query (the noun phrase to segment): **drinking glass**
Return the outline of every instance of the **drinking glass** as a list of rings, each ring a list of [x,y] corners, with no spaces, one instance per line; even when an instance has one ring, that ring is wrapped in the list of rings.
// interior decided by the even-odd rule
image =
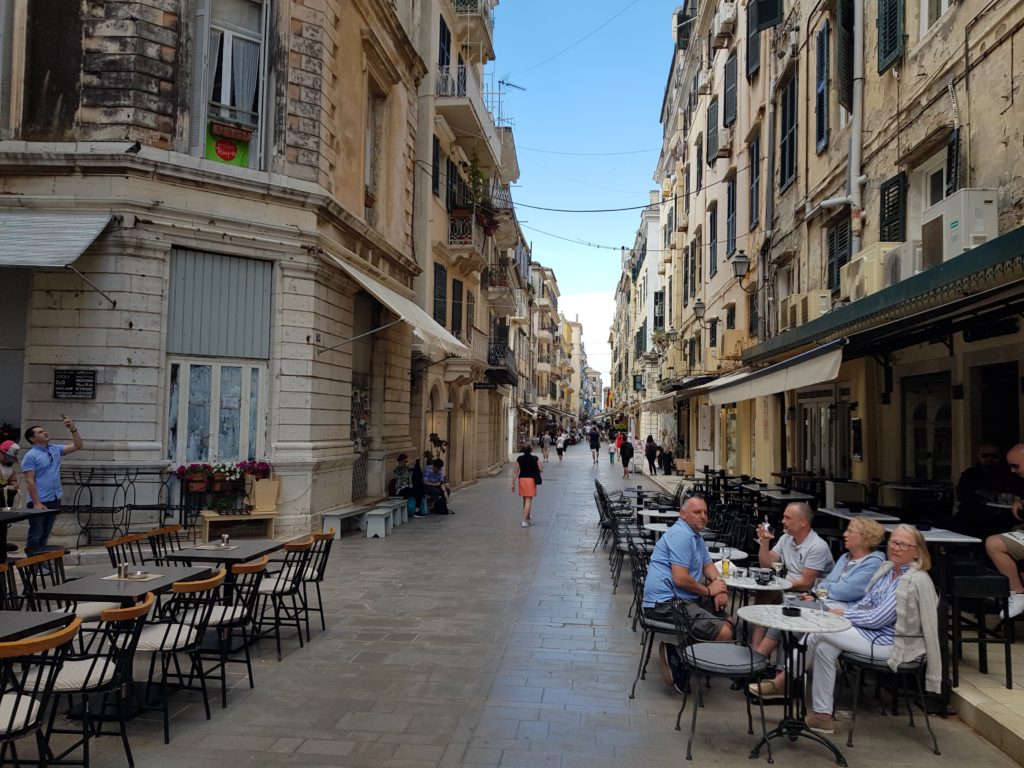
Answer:
[[[828,587],[824,579],[819,579],[815,581],[814,592],[820,603],[820,614],[823,615],[825,611],[825,605],[824,601],[827,599],[829,592]]]
[[[775,561],[773,561],[771,565],[775,575],[775,579],[779,579],[781,576],[783,565],[780,559]]]

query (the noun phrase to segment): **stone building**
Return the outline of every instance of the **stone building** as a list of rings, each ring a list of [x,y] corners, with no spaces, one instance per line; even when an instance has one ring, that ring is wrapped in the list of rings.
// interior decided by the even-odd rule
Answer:
[[[317,529],[322,514],[383,496],[394,455],[420,446],[410,382],[450,355],[473,359],[474,352],[416,304],[427,255],[414,249],[415,180],[422,123],[418,107],[421,85],[432,73],[416,48],[416,20],[408,3],[224,0],[64,1],[18,0],[0,5],[0,270],[5,288],[5,312],[25,322],[4,340],[0,422],[56,426],[63,411],[75,417],[88,446],[71,466],[158,468],[219,459],[268,458],[282,478],[279,532]],[[54,383],[71,372],[95,378],[95,390],[68,393],[89,399],[62,401]]]

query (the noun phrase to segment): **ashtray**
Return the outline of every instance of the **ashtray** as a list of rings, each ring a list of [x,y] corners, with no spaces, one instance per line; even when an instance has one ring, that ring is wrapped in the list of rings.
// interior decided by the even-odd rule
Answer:
[[[712,547],[714,548],[708,548],[709,555],[710,554],[719,554],[721,551],[721,549],[717,547]]]
[[[129,572],[125,578],[136,580],[146,579],[149,575],[148,572],[142,571],[137,571],[133,572]]]
[[[782,608],[782,615],[789,617],[799,617],[802,613],[802,608],[795,606],[786,606]]]

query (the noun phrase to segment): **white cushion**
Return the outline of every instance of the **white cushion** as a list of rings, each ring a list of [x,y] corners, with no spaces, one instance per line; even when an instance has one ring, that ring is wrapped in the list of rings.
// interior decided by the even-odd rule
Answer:
[[[234,623],[240,621],[246,617],[246,613],[243,607],[237,606],[229,606],[215,605],[210,613],[209,626],[222,626]],[[184,618],[185,623],[193,624],[196,619],[196,611],[189,611]]]
[[[12,731],[20,730],[35,720],[39,709],[39,702],[29,696],[22,696],[17,698],[17,706],[15,706],[15,696],[11,693],[0,698],[0,728],[10,727]],[[11,731],[0,731],[5,734]]]
[[[107,602],[80,602],[76,604],[75,615],[84,622],[95,621],[99,620],[104,611],[112,609],[118,609],[122,607],[119,603]]]
[[[89,659],[65,661],[56,679],[55,690],[61,692],[87,690],[99,687],[111,681],[115,672],[115,664],[108,659],[97,661]]]
[[[140,635],[137,650],[142,652],[171,651],[191,645],[195,642],[197,633],[193,627],[182,630],[178,624],[153,624],[144,627]]]
[[[264,595],[281,593],[289,590],[291,586],[291,580],[283,577],[265,578],[260,584],[259,589],[259,593]]]

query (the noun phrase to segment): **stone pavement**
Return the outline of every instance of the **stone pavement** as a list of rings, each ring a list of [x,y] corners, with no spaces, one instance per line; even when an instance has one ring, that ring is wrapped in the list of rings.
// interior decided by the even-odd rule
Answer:
[[[327,580],[328,632],[316,632],[306,649],[287,639],[284,661],[277,663],[271,641],[258,645],[254,691],[236,675],[226,711],[214,695],[212,721],[206,721],[195,698],[178,695],[169,746],[164,746],[158,718],[140,718],[129,724],[137,765],[206,767],[299,765],[398,768],[488,766],[503,768],[677,768],[684,761],[686,732],[672,729],[680,698],[661,683],[655,663],[632,702],[626,697],[639,657],[639,636],[630,631],[628,578],[613,596],[605,552],[592,553],[597,517],[592,495],[594,475],[612,487],[623,486],[619,465],[609,466],[606,452],[595,467],[585,445],[571,446],[563,463],[548,463],[535,509],[536,526],[522,530],[508,472],[453,494],[454,516],[413,520],[382,541],[351,535],[335,543]],[[1016,765],[957,719],[934,720],[943,757],[930,754],[923,725],[909,730],[903,718],[882,717],[870,697],[859,718],[856,747],[844,749],[851,766],[874,766],[897,755],[902,767],[971,762],[994,767]],[[719,680],[705,694],[694,745],[694,765],[750,766],[743,699]],[[803,740],[796,744],[772,743],[778,765],[830,765],[824,749]],[[124,766],[117,738],[107,736],[94,743],[94,765]],[[778,715],[774,707],[768,711],[769,725]]]

